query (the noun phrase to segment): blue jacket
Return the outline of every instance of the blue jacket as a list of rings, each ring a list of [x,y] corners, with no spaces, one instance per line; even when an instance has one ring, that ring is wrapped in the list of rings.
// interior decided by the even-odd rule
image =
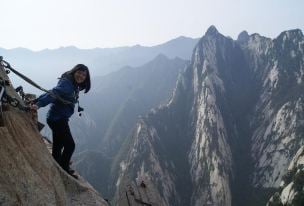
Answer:
[[[50,94],[46,93],[40,96],[36,99],[36,104],[40,109],[40,107],[44,107],[51,103],[50,108],[47,114],[47,119],[54,121],[61,119],[67,119],[67,120],[71,117],[74,112],[75,105],[77,101],[79,90],[78,86],[73,83],[69,78],[65,77],[64,77],[59,80],[59,81],[56,87],[52,89],[53,93],[70,102],[72,103],[70,104],[65,104],[50,95]]]

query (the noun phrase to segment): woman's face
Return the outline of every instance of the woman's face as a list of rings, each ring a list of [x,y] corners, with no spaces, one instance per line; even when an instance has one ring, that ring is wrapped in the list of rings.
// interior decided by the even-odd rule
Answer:
[[[85,80],[87,76],[87,71],[77,70],[74,74],[74,78],[76,83],[79,84],[83,83]]]

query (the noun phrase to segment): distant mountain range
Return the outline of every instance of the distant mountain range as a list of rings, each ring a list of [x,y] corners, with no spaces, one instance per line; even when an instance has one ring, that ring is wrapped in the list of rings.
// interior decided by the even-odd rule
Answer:
[[[192,50],[199,39],[195,39],[186,37],[180,37],[159,45],[150,47],[146,47],[138,45],[129,47],[107,48],[83,49],[79,49],[73,46],[67,47],[63,47],[56,49],[47,49],[35,52],[24,48],[8,49],[0,48],[0,55],[4,57],[4,59],[10,62],[12,66],[16,67],[20,71],[33,79],[34,81],[47,88],[51,88],[57,81],[56,79],[64,72],[70,69],[75,65],[79,63],[85,64],[89,67],[93,77],[100,76],[116,71],[125,66],[137,67],[150,61],[158,55],[163,54],[170,58],[178,57],[182,59],[188,60],[191,58]],[[39,92],[13,76],[12,80],[16,85],[23,84],[26,89],[25,90]]]

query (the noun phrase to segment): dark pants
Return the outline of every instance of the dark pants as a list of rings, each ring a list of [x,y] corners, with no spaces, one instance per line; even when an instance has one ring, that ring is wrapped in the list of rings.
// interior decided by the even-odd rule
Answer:
[[[73,153],[75,149],[75,144],[72,136],[70,130],[68,123],[68,120],[62,119],[55,121],[49,120],[48,118],[47,122],[52,131],[53,139],[52,155],[54,158],[63,169],[67,171],[69,170],[69,163],[71,159]]]

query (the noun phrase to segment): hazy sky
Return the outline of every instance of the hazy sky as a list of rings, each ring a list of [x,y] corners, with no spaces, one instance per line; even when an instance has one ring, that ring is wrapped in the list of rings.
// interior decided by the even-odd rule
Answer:
[[[264,36],[275,37],[283,30],[298,28],[304,30],[304,0],[0,0],[0,47],[7,48],[23,47],[38,50],[46,48],[57,48],[61,46],[67,46],[74,45],[80,48],[113,47],[140,44],[146,46],[156,45],[180,36],[201,37],[210,25],[215,25],[222,34],[235,38],[242,30],[246,30],[250,33],[259,33]]]

